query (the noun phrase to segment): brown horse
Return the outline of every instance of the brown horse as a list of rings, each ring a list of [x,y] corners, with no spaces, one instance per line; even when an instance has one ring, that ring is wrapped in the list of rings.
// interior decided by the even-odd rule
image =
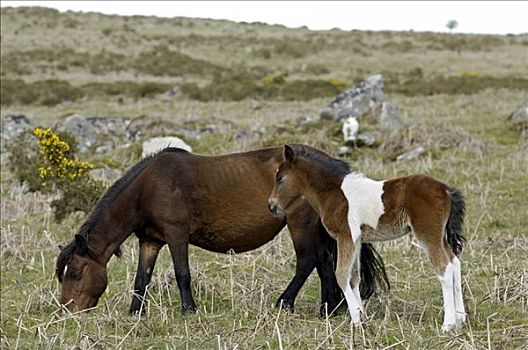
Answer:
[[[142,309],[147,286],[151,279],[153,268],[160,250],[165,244],[169,245],[181,298],[182,312],[195,312],[196,306],[190,288],[191,281],[188,259],[188,243],[216,252],[244,252],[261,246],[275,237],[287,223],[293,241],[297,259],[295,276],[276,304],[293,309],[295,297],[309,275],[316,268],[321,280],[322,310],[332,311],[341,300],[334,273],[334,256],[335,242],[328,236],[315,212],[302,197],[296,198],[281,219],[272,217],[267,208],[267,197],[272,188],[275,171],[283,159],[282,148],[270,148],[244,153],[213,157],[200,156],[178,149],[168,148],[139,162],[105,192],[73,240],[62,250],[57,260],[56,273],[62,285],[61,304],[65,304],[71,310],[81,310],[95,306],[107,285],[107,264],[112,255],[118,253],[121,243],[134,232],[139,239],[140,253],[134,288],[135,292],[129,311],[135,313]],[[382,262],[372,246],[366,244],[361,254],[366,266],[361,272],[366,279],[361,291],[364,298],[372,295],[376,282],[385,279]]]
[[[375,181],[367,178],[361,174],[351,172],[348,164],[310,147],[301,145],[286,145],[284,149],[285,161],[277,169],[275,185],[269,198],[269,207],[271,212],[278,216],[288,211],[293,199],[302,194],[321,217],[323,225],[337,241],[338,253],[336,275],[338,283],[345,295],[352,323],[359,323],[362,305],[358,287],[361,278],[359,272],[361,262],[356,251],[361,242],[395,239],[412,231],[423,249],[427,252],[442,286],[444,305],[444,330],[452,329],[464,323],[466,316],[462,295],[460,262],[457,256],[461,251],[465,240],[462,234],[462,228],[465,206],[461,193],[456,189],[448,186],[426,175],[412,175],[384,181]]]

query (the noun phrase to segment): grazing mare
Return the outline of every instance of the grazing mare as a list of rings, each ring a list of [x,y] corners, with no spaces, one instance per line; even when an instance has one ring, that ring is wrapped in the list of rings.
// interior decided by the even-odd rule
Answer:
[[[80,228],[73,241],[60,251],[56,266],[56,274],[62,285],[60,302],[73,311],[94,307],[107,286],[107,264],[112,255],[119,253],[120,244],[134,232],[139,240],[139,258],[134,287],[135,293],[129,310],[131,314],[140,311],[159,251],[166,243],[169,247],[181,298],[182,312],[195,312],[196,306],[191,291],[191,279],[188,260],[188,245],[192,244],[214,252],[243,252],[258,248],[275,237],[287,222],[297,257],[295,276],[276,304],[293,309],[296,295],[315,267],[321,279],[322,313],[326,308],[329,313],[337,306],[341,298],[334,272],[335,243],[325,231],[317,214],[302,197],[297,197],[281,219],[271,216],[267,208],[267,197],[273,186],[275,170],[283,160],[282,148],[278,147],[216,157],[199,156],[179,149],[168,148],[139,162],[105,192]],[[361,272],[367,279],[362,285],[362,296],[367,297],[373,293],[376,282],[384,271],[382,262],[372,246],[365,244],[362,256],[368,266]]]
[[[464,200],[459,190],[448,186],[428,176],[418,174],[382,181],[374,181],[360,174],[351,172],[348,164],[311,147],[302,145],[285,145],[284,150],[284,161],[277,170],[275,184],[269,198],[269,208],[272,213],[279,214],[288,209],[292,199],[299,195],[303,195],[320,216],[323,224],[331,236],[337,240],[338,252],[336,275],[339,286],[345,295],[352,323],[359,323],[362,304],[358,287],[360,281],[358,248],[362,242],[390,240],[404,235],[412,231],[421,246],[427,253],[441,284],[444,304],[444,330],[450,330],[463,324],[466,318],[461,285],[461,266],[458,256],[462,249],[465,240],[462,234],[462,227],[465,209]]]

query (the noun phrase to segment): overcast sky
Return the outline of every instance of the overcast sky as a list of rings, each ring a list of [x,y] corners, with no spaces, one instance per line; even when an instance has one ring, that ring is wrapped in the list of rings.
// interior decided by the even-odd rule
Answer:
[[[528,33],[528,1],[461,1],[439,2],[390,1],[378,2],[367,1],[347,2],[337,1],[313,2],[277,1],[273,2],[185,1],[176,2],[156,1],[9,1],[3,0],[0,6],[43,6],[55,8],[61,11],[101,12],[106,14],[159,16],[164,17],[192,17],[222,19],[251,22],[257,21],[273,24],[281,24],[291,27],[305,26],[315,30],[338,28],[346,30],[356,29],[363,30],[385,30],[448,31],[445,24],[450,20],[456,20],[459,24],[454,32],[469,33],[482,33],[511,34]]]

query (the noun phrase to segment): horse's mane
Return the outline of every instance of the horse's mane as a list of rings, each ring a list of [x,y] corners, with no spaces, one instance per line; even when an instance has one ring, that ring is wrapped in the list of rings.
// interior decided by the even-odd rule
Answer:
[[[320,166],[329,171],[335,174],[340,176],[344,176],[352,172],[349,164],[342,160],[334,158],[324,152],[306,145],[302,145],[298,154],[302,157],[306,158],[316,163]]]
[[[82,235],[86,240],[88,242],[90,234],[102,215],[113,202],[116,198],[159,154],[170,152],[188,152],[178,148],[165,148],[158,152],[144,158],[127,171],[123,176],[110,186],[97,202],[94,208],[90,213],[88,217],[79,229],[78,234]],[[75,239],[62,249],[57,259],[56,272],[60,282],[62,279],[61,273],[64,269],[64,268],[71,260],[76,247]],[[118,247],[115,254],[119,256],[120,254],[120,248]]]

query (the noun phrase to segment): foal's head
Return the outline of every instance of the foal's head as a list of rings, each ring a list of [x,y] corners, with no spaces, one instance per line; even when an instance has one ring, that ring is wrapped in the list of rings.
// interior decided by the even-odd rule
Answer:
[[[296,167],[297,156],[296,152],[293,148],[294,146],[285,145],[284,150],[284,161],[278,168],[275,178],[274,186],[268,201],[268,207],[273,216],[278,217],[284,217],[285,212],[290,204],[291,204],[300,196],[301,184]]]
[[[85,238],[81,235],[77,234],[72,242],[62,249],[57,261],[56,272],[59,281],[62,285],[62,291],[60,299],[60,303],[65,306],[71,311],[77,311],[93,307],[96,305],[100,297],[107,287],[107,272],[105,264],[99,262],[94,259],[94,255]]]
[[[284,145],[284,160],[277,171],[274,186],[268,201],[268,207],[272,214],[276,216],[283,216],[284,212],[294,199],[302,195],[310,202],[310,198],[314,199],[315,193],[328,193],[328,191],[340,187],[344,176],[350,173],[350,166],[346,162],[332,157],[322,151],[316,149],[305,145]]]

